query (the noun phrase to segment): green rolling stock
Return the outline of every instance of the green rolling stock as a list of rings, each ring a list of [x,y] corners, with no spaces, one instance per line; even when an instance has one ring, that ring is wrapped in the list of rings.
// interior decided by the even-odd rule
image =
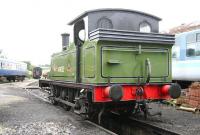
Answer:
[[[180,96],[180,87],[176,84],[171,84],[171,50],[174,43],[174,35],[160,34],[158,24],[161,19],[155,16],[145,13],[131,10],[119,9],[101,9],[88,11],[73,20],[69,24],[74,28],[71,34],[62,34],[63,44],[63,51],[52,55],[51,64],[51,71],[50,71],[48,80],[40,80],[40,87],[49,87],[51,92],[51,99],[53,103],[60,102],[66,105],[68,108],[73,107],[81,113],[86,114],[90,114],[95,112],[101,115],[105,108],[109,110],[120,110],[124,112],[133,112],[135,105],[142,101],[142,109],[146,106],[146,101],[151,100],[157,101],[167,99],[171,97],[176,98]]]

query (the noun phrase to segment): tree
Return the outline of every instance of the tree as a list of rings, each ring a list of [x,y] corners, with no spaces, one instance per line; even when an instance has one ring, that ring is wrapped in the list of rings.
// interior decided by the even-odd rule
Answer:
[[[31,63],[30,61],[22,61],[27,64],[27,69],[30,71],[32,71],[34,67]]]

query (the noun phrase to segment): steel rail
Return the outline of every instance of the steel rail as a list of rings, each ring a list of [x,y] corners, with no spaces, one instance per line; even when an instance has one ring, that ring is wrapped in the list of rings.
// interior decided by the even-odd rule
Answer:
[[[93,122],[88,120],[83,120],[86,122],[94,126],[107,133],[111,135],[117,135],[117,134],[99,125]],[[49,101],[46,99],[32,92],[30,86],[28,89],[24,88],[28,93],[43,101],[48,103],[51,104],[50,101]],[[44,92],[48,93],[45,91],[44,91]],[[40,90],[39,88],[38,90]],[[75,112],[74,114],[76,114]]]
[[[131,116],[123,119],[127,119],[128,122],[132,122],[129,124],[133,124],[138,126],[139,127],[152,129],[153,130],[153,134],[154,133],[157,135],[180,135],[180,134],[170,130],[160,127],[157,125],[152,124],[147,122],[147,121],[137,119]],[[112,112],[110,113],[119,118],[120,118],[120,114],[119,114],[115,112]]]
[[[137,125],[144,127],[148,127],[154,130],[154,134],[155,133],[158,135],[180,135],[180,134],[170,130],[160,127],[159,126],[148,123],[142,120],[139,120],[132,117],[129,117],[130,120],[136,123],[137,123]]]

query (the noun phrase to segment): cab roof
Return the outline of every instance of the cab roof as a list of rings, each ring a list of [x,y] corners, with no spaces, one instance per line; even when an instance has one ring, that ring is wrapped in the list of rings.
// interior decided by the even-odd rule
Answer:
[[[102,9],[96,9],[87,11],[83,13],[68,23],[68,25],[72,25],[80,20],[85,17],[89,15],[87,14],[98,12],[103,12],[105,11],[110,12],[108,11],[113,12],[124,12],[138,14],[145,16],[150,17],[158,21],[161,21],[161,18],[158,17],[150,14],[139,11],[129,9],[125,9],[117,8],[118,9],[114,8],[116,9],[110,8],[106,8]]]

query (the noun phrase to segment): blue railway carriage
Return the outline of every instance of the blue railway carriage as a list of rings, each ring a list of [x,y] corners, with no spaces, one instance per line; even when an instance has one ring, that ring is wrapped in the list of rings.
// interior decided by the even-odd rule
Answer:
[[[4,77],[9,81],[14,80],[12,81],[18,80],[23,81],[26,75],[27,69],[27,64],[22,62],[19,62],[15,61],[2,58],[0,58],[0,77]]]
[[[187,87],[191,82],[196,81],[200,81],[200,29],[196,30],[194,30],[189,32],[185,32],[180,34],[177,34],[175,40],[175,44],[172,49],[172,76],[173,80],[180,83],[183,87]]]

